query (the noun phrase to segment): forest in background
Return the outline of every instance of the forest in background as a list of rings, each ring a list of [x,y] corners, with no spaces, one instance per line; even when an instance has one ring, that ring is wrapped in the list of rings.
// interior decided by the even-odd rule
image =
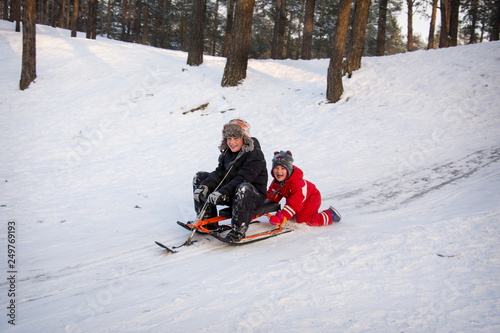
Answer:
[[[36,23],[76,31],[87,32],[87,38],[94,38],[99,35],[118,40],[176,50],[188,51],[191,31],[193,7],[197,0],[36,0]],[[439,47],[442,15],[440,13],[445,5],[451,7],[447,14],[456,30],[454,40],[449,46],[481,42],[498,38],[499,0],[433,0],[375,0],[370,3],[363,56],[377,56],[377,37],[380,24],[381,7],[386,1],[385,45],[384,54],[387,55],[422,49]],[[276,58],[300,59],[301,55],[306,7],[308,0],[255,0],[249,57],[259,59]],[[235,0],[206,0],[206,10],[204,26],[204,54],[226,57],[228,48],[228,32],[231,28]],[[312,31],[311,58],[327,58],[331,56],[334,31],[338,16],[340,0],[315,0]],[[396,18],[402,13],[407,16],[411,27],[411,19],[417,15],[429,20],[429,27],[434,19],[434,34],[424,36],[401,30]],[[20,25],[22,8],[22,0],[0,0],[0,14],[2,19],[14,21]],[[275,27],[281,13],[283,28],[282,52],[277,56],[272,54]],[[350,15],[350,24],[354,21],[356,1],[352,1]],[[432,6],[436,9],[429,18],[427,13]],[[432,44],[428,41],[430,36],[436,36]],[[347,37],[347,45],[350,39],[350,32]],[[411,41],[405,36],[412,35]]]

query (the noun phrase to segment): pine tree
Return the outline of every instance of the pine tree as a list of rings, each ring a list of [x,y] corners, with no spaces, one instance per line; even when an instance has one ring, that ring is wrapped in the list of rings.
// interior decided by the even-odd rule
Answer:
[[[493,13],[493,19],[492,30],[490,38],[490,41],[498,41],[499,39],[500,19],[500,0],[496,0],[496,9]]]
[[[357,0],[356,3],[355,15],[352,29],[352,33],[346,62],[347,64],[347,71],[349,74],[349,78],[352,74],[352,72],[358,70],[361,66],[361,58],[362,58],[365,45],[365,40],[370,3],[371,0]]]
[[[73,7],[73,12],[71,24],[71,37],[77,37],[78,23],[78,16],[79,0],[74,0]]]
[[[342,75],[344,51],[346,42],[351,4],[351,0],[340,0],[337,24],[336,23],[332,51],[332,55],[330,59],[327,75],[327,98],[329,102],[334,103],[340,100],[343,93]]]
[[[379,7],[378,25],[377,44],[376,54],[377,56],[381,56],[385,55],[386,30],[387,24],[387,8],[388,0],[380,0]]]
[[[301,54],[301,59],[310,60],[312,55],[312,44],[313,30],[314,18],[315,0],[307,0],[306,3],[305,8],[304,27],[303,38]]]
[[[255,0],[237,0],[236,4],[234,25],[232,38],[230,44],[230,48],[225,67],[221,85],[224,87],[239,85],[246,77],[247,68],[252,26],[253,10],[254,10]]]
[[[284,48],[285,31],[286,27],[287,20],[286,15],[286,0],[276,0],[275,13],[274,28],[272,44],[271,49],[271,59],[284,59],[286,55]]]
[[[20,89],[23,90],[27,89],[31,82],[35,81],[36,75],[36,4],[36,0],[25,0],[22,29],[23,39],[22,66],[20,84]]]
[[[437,8],[438,0],[432,0],[432,8],[430,25],[428,41],[428,45],[427,49],[432,49],[434,48],[435,38],[434,39],[435,27],[436,20]]]
[[[192,6],[192,13],[190,35],[189,49],[188,53],[187,64],[191,66],[200,66],[203,62],[204,38],[204,33],[206,17],[206,13],[207,5],[206,0],[194,0]]]

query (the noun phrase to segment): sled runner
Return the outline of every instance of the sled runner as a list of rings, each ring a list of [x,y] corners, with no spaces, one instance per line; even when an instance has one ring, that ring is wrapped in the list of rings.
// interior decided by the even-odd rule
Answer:
[[[292,231],[292,229],[283,229],[282,224],[277,228],[246,236],[239,242],[234,242],[227,239],[222,235],[225,232],[231,230],[231,224],[224,224],[220,225],[217,223],[231,219],[231,208],[225,208],[220,211],[218,216],[204,220],[200,220],[196,223],[184,223],[178,220],[177,224],[186,229],[191,231],[191,235],[185,243],[179,246],[169,247],[157,241],[155,243],[159,246],[172,253],[178,252],[174,250],[185,245],[190,245],[196,241],[191,241],[192,235],[194,233],[209,235],[227,244],[234,245],[242,245],[262,240],[273,237]],[[270,217],[272,212],[278,211],[281,207],[279,203],[266,203],[266,204],[254,212],[251,224],[257,223],[261,222],[254,219],[264,215]]]

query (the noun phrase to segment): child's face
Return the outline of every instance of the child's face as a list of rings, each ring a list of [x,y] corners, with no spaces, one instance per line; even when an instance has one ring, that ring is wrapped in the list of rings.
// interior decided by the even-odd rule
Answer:
[[[230,149],[232,152],[236,152],[240,151],[243,145],[243,138],[236,138],[231,137],[227,138],[227,144]]]
[[[275,179],[280,182],[286,179],[287,177],[287,169],[282,166],[278,165],[273,168],[273,174]]]

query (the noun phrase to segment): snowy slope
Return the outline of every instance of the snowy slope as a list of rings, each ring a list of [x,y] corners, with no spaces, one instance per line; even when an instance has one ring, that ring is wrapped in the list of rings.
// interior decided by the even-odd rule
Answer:
[[[375,58],[363,58],[363,68],[344,81],[345,94],[338,104],[325,102],[327,59],[306,61],[251,60],[245,84],[234,88],[220,88],[225,59],[205,56],[202,67],[187,67],[185,53],[102,39],[71,38],[66,30],[37,25],[37,81],[24,92],[18,91],[22,38],[10,22],[0,21],[0,176],[1,268],[8,275],[8,221],[16,222],[16,298],[6,297],[11,286],[7,278],[0,282],[2,301],[1,332],[494,332],[500,331],[500,217],[500,42]],[[259,138],[269,165],[274,150],[291,149],[298,165],[323,194],[323,209],[332,204],[342,213],[343,220],[334,226],[313,228],[288,222],[294,232],[263,242],[236,248],[204,240],[173,255],[163,253],[153,240],[179,246],[188,236],[175,222],[193,218],[191,183],[195,171],[215,169],[223,124],[238,116],[252,124],[251,134]],[[16,326],[9,325],[7,303],[14,298],[16,306]]]

